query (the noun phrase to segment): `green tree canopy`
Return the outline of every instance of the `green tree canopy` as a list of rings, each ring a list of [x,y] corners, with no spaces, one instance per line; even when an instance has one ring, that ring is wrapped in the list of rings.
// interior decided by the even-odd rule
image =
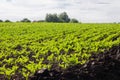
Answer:
[[[12,22],[10,20],[6,20],[3,22]]]
[[[66,12],[64,12],[59,15],[60,22],[70,22],[70,19]]]
[[[59,22],[59,18],[58,18],[57,14],[47,14],[45,20],[47,22]]]
[[[0,20],[0,22],[3,22],[3,20]]]
[[[27,18],[23,18],[25,19],[21,20],[21,22],[32,22]]]
[[[67,13],[65,12],[62,13],[58,15],[56,13],[54,14],[46,14],[45,21],[48,22],[63,22],[67,23],[70,22],[74,23],[78,23],[78,20],[76,19],[70,19]]]
[[[80,22],[76,19],[74,18],[69,21],[72,23],[76,23]]]

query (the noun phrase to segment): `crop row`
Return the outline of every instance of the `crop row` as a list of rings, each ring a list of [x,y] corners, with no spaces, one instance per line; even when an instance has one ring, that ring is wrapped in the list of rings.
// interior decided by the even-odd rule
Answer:
[[[103,51],[108,49],[114,45],[118,45],[120,42],[120,25],[118,24],[76,24],[68,23],[70,24],[62,23],[13,23],[1,23],[0,26],[0,74],[5,74],[8,79],[12,78],[10,77],[18,73],[19,73],[25,77],[28,80],[28,76],[35,72],[35,71],[39,69],[46,68],[50,69],[52,67],[59,66],[63,68],[77,64],[83,64],[87,61],[88,61],[92,53],[97,52],[103,52]]]

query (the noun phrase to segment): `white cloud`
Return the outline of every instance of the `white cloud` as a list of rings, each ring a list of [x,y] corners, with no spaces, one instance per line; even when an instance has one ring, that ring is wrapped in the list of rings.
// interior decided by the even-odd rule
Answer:
[[[18,20],[22,19],[26,17],[32,19],[44,19],[46,13],[59,13],[65,11],[67,12],[70,17],[73,17],[78,19],[83,22],[112,22],[119,21],[120,19],[120,5],[120,0],[88,0],[0,0],[0,18],[3,19]]]

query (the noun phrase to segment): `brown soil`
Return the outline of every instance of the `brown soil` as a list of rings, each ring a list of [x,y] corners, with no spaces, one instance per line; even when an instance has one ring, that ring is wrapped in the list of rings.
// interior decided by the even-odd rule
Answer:
[[[91,56],[90,61],[83,65],[77,65],[67,68],[69,69],[63,70],[54,68],[50,70],[44,69],[38,70],[34,75],[29,78],[31,80],[120,80],[120,46],[114,46],[108,51],[103,52],[105,53],[94,54]]]

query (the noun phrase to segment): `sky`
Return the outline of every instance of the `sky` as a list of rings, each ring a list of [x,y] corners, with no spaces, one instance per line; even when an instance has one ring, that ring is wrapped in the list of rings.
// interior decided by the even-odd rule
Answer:
[[[78,19],[81,22],[114,22],[120,22],[120,0],[0,0],[0,19],[4,20],[8,19],[12,21],[22,20],[23,18],[27,18],[31,20],[41,20],[45,19],[46,14],[49,13],[56,13],[58,14],[66,11],[70,18],[74,18]]]

